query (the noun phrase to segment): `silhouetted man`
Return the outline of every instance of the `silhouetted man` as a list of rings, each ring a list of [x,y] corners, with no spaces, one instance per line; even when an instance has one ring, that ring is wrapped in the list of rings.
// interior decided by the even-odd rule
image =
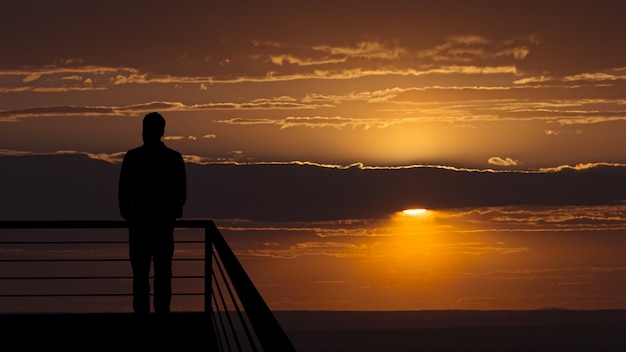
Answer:
[[[149,279],[151,263],[154,263],[154,312],[159,313],[169,313],[171,300],[172,261],[174,250],[174,240],[173,236],[175,219],[182,217],[183,206],[186,200],[186,175],[184,162],[180,153],[167,147],[161,140],[165,130],[165,120],[157,111],[146,115],[143,120],[143,145],[127,152],[122,164],[119,182],[118,197],[121,216],[127,221],[129,228],[129,254],[133,275],[133,308],[135,313],[148,313],[150,309],[150,284]]]

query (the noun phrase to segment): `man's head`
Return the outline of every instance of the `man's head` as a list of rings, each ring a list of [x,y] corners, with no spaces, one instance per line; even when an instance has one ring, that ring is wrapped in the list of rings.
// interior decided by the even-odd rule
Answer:
[[[144,116],[143,122],[143,128],[142,135],[144,143],[152,143],[159,142],[161,138],[164,134],[165,128],[165,120],[162,115],[156,112],[152,112]]]

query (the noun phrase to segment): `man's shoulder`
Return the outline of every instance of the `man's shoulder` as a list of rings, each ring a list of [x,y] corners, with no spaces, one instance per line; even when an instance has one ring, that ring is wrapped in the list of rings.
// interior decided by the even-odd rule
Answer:
[[[166,153],[168,153],[171,157],[182,158],[182,154],[176,150],[173,149],[163,144],[163,148]]]
[[[174,158],[182,158],[182,154],[179,152],[167,146],[163,143],[159,144],[161,145],[147,147],[146,145],[142,145],[132,149],[128,150],[125,157],[131,158],[136,157],[140,157],[143,155],[161,155],[165,157]]]
[[[144,148],[143,146],[138,146],[140,147],[133,148],[126,151],[125,156],[126,157],[131,157],[134,155],[140,154],[142,153]]]
[[[140,146],[127,150],[126,154],[127,152],[127,154],[131,153],[129,154],[137,153],[144,149],[144,146]]]

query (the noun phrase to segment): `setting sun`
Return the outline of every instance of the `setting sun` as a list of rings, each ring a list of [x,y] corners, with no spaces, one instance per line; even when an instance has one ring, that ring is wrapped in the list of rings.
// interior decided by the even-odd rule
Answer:
[[[426,211],[426,209],[422,208],[410,208],[412,209],[407,209],[403,210],[403,213],[407,215],[415,215],[424,214]]]

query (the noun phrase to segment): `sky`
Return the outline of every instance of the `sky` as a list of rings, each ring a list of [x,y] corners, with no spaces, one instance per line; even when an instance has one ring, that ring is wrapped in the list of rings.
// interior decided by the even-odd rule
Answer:
[[[0,219],[118,219],[116,193],[120,162],[125,152],[141,144],[141,120],[146,113],[158,110],[167,120],[164,143],[182,153],[187,165],[189,193],[184,218],[213,218],[272,309],[304,310],[533,309],[550,306],[583,309],[626,308],[626,153],[626,23],[622,1],[264,1],[109,1],[105,2],[9,0],[0,5],[0,124]],[[427,210],[417,216],[401,212],[412,207]]]

